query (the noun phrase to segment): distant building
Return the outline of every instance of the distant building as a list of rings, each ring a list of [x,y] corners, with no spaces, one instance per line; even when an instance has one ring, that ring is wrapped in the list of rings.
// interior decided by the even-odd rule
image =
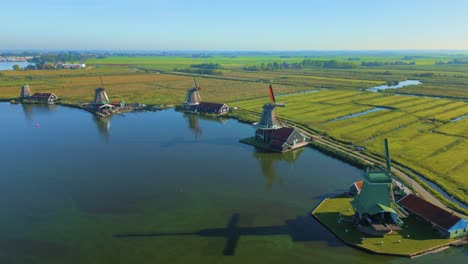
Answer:
[[[459,237],[468,236],[468,224],[467,220],[461,218],[413,194],[409,194],[403,198],[398,201],[398,204],[405,209],[410,213],[420,218],[429,224],[440,233],[443,237],[450,238],[455,238]]]
[[[54,93],[36,93],[34,94],[28,98],[30,101],[34,102],[38,102],[51,104],[55,104],[55,103],[58,98]]]
[[[216,103],[204,102],[200,102],[196,108],[196,110],[197,112],[213,114],[223,114],[229,112],[229,108],[228,105],[224,104]]]
[[[76,64],[65,63],[61,64],[57,64],[57,68],[72,69],[82,69],[86,67],[86,64]]]
[[[295,148],[300,145],[304,144],[307,140],[307,137],[306,137],[293,128],[287,127],[283,127],[276,129],[257,129],[255,133],[255,140],[268,145],[270,149],[280,152],[284,152]]]

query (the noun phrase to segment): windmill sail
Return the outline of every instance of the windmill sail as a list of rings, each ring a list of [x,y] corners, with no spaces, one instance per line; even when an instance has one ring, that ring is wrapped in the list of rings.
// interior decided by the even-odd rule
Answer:
[[[271,102],[276,103],[276,102],[272,86],[270,83],[269,88],[269,94]]]

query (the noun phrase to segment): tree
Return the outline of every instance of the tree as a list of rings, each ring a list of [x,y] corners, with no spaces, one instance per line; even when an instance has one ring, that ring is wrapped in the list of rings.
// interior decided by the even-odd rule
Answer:
[[[13,65],[13,69],[17,71],[22,69],[20,67],[18,64],[14,64],[16,65]]]

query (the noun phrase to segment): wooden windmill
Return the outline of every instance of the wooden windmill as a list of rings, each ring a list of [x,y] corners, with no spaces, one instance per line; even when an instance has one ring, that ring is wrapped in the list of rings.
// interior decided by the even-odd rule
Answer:
[[[195,106],[201,103],[201,98],[199,92],[201,89],[197,84],[195,77],[194,78],[194,87],[189,89],[188,89],[186,98],[184,102],[184,106],[187,107]]]
[[[104,104],[109,103],[109,99],[106,92],[102,79],[101,75],[100,77],[101,83],[101,87],[96,88],[95,93],[95,95],[92,103],[95,104]]]
[[[276,117],[276,107],[282,107],[286,106],[282,103],[276,103],[276,102],[273,90],[272,85],[269,85],[269,89],[270,103],[264,104],[262,114],[259,122],[255,124],[257,128],[266,130],[277,129],[283,127],[281,123]]]
[[[32,95],[30,89],[29,85],[23,85],[21,88],[20,94],[20,98],[27,98],[31,96]]]

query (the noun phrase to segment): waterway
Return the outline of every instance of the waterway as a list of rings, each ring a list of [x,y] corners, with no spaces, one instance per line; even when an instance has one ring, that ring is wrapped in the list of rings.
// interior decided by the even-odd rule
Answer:
[[[0,62],[0,71],[5,70],[13,70],[13,66],[17,64],[22,68],[26,67],[32,63],[26,62]]]
[[[339,117],[335,119],[322,123],[323,124],[347,119],[364,115],[374,112],[380,111],[383,110],[388,110],[388,108],[380,107],[376,107],[369,110],[357,113],[351,114],[345,116]]]
[[[406,87],[404,86],[417,85],[421,84],[423,83],[417,80],[408,80],[404,81],[400,81],[397,85],[387,86],[389,85],[384,85],[373,87],[365,90],[376,92],[383,90],[390,89],[396,89]]]
[[[468,247],[456,248],[412,260],[408,259],[373,255],[346,246],[310,216],[310,212],[322,199],[342,192],[354,181],[362,179],[360,170],[308,147],[284,154],[264,153],[237,141],[254,134],[254,127],[229,119],[214,119],[182,114],[173,110],[116,115],[109,119],[100,119],[82,110],[58,106],[18,105],[0,102],[0,192],[3,196],[0,200],[0,263],[289,263],[465,263],[468,258]]]
[[[457,118],[451,120],[451,122],[456,122],[461,120],[467,117],[468,117],[468,114],[465,114],[465,115],[457,117]]]

